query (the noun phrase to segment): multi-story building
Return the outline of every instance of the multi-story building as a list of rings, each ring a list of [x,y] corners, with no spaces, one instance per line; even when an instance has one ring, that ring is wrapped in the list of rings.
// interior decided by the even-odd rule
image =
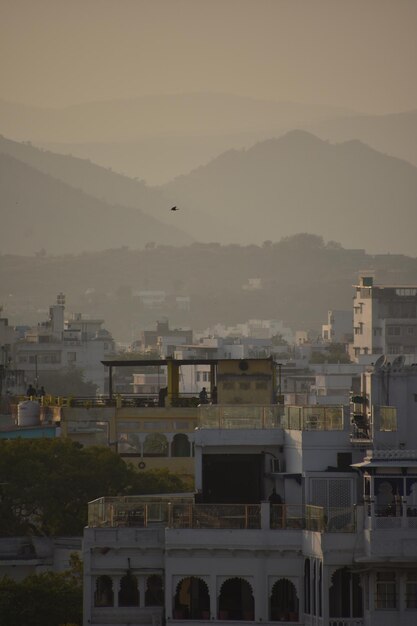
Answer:
[[[176,624],[242,622],[298,624],[308,626],[388,626],[396,623],[411,626],[417,622],[417,464],[417,432],[410,428],[405,448],[401,420],[413,418],[389,403],[397,397],[392,393],[387,406],[372,406],[370,402],[377,399],[386,403],[388,398],[379,395],[380,373],[371,371],[364,376],[362,392],[352,398],[351,413],[346,406],[282,407],[271,403],[274,369],[258,368],[247,389],[244,372],[251,373],[251,362],[218,364],[219,404],[197,407],[198,426],[194,433],[195,493],[155,497],[101,498],[89,504],[89,523],[84,535],[84,624]],[[408,392],[415,372],[410,365],[403,377],[409,379]]]
[[[360,275],[359,284],[355,286],[355,291],[353,303],[353,343],[351,349],[351,355],[356,361],[361,360],[370,362],[375,360],[375,355],[410,355],[413,359],[417,354],[417,286],[375,285],[373,275]]]
[[[104,392],[106,386],[105,381],[105,368],[101,362],[104,358],[114,353],[114,342],[109,332],[102,327],[105,320],[84,318],[81,314],[74,315],[72,319],[65,319],[65,297],[62,293],[57,296],[57,303],[50,307],[49,319],[36,327],[26,331],[23,338],[18,340],[14,345],[14,361],[19,368],[25,371],[27,380],[36,385],[43,384],[42,375],[74,367],[82,370],[86,381],[90,381],[96,384],[100,393]]]

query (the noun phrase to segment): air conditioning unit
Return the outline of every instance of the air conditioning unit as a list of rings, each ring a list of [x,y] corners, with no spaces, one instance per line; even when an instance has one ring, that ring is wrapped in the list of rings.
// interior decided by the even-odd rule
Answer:
[[[282,473],[284,469],[283,466],[283,462],[281,459],[277,459],[273,458],[275,459],[271,459],[271,473]]]

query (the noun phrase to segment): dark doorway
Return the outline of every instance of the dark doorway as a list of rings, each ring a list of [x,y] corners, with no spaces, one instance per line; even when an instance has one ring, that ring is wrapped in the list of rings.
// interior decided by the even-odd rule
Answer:
[[[203,455],[203,502],[208,503],[258,504],[263,498],[262,480],[263,474],[263,455],[247,454],[215,454],[213,455]]]

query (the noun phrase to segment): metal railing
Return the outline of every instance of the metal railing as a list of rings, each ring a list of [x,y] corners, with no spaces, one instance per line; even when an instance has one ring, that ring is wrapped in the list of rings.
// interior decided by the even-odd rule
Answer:
[[[344,430],[344,405],[334,406],[325,406],[315,405],[313,406],[286,406],[284,410],[284,415],[282,421],[282,427],[286,429],[301,430],[327,431]]]
[[[200,405],[198,408],[199,427],[205,429],[264,429],[281,428],[282,407],[278,405],[245,405]]]
[[[168,527],[171,517],[171,508],[175,502],[182,503],[189,503],[192,497],[185,495],[171,496],[170,500],[162,500],[160,496],[153,498],[150,496],[129,496],[107,497],[99,498],[88,503],[88,526],[97,528],[104,527],[124,527],[128,526],[141,527],[147,527],[151,524],[162,524]]]
[[[272,530],[307,530],[315,532],[356,532],[356,512],[354,508],[326,508],[310,505],[304,507],[300,505],[268,505],[262,514],[261,504],[195,504],[191,496],[178,494],[169,500],[154,499],[150,496],[133,496],[100,498],[88,504],[88,527],[140,527],[145,528],[155,525],[176,529],[234,529],[257,530],[268,527]],[[269,514],[269,519],[262,519],[264,514]]]
[[[261,509],[260,505],[237,504],[173,504],[171,510],[171,514],[170,527],[175,528],[214,529],[261,529]]]

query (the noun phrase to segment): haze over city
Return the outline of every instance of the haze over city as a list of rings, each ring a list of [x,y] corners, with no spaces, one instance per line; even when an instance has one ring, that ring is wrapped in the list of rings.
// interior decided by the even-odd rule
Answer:
[[[259,624],[267,626],[415,626],[417,618],[417,0],[0,0],[0,626],[213,626]]]
[[[255,268],[254,247],[306,233],[362,254],[416,254],[414,233],[417,227],[417,84],[415,80],[417,4],[411,0],[366,2],[237,0],[77,1],[2,2],[0,83],[0,200],[5,227],[0,232],[5,289],[1,296],[7,309],[23,320],[22,298],[39,308],[39,292],[30,285],[43,282],[39,272],[49,276],[43,294],[49,298],[64,288],[80,306],[86,290],[97,290],[99,279],[81,271],[78,282],[62,285],[50,255],[109,254],[112,249],[126,248],[133,261],[123,273],[123,285],[130,289],[171,288],[181,280],[181,292],[188,296],[201,291],[200,299],[225,288],[222,270],[210,273],[199,287],[186,274],[201,253],[189,244],[222,244],[232,258],[238,251],[229,244],[250,247],[242,253]],[[159,262],[148,263],[146,273],[132,269],[142,256],[162,258],[157,246],[168,246],[169,259],[161,276],[154,274]],[[192,260],[177,277],[179,248]],[[61,257],[69,277],[77,258]],[[238,291],[249,270],[234,276],[232,284]],[[107,312],[107,302],[91,304],[92,312]],[[295,277],[295,264],[286,268],[288,281]],[[23,266],[7,260],[21,254]],[[21,277],[36,272],[29,284]],[[250,310],[239,305],[239,316]],[[119,288],[112,278],[111,290]]]

